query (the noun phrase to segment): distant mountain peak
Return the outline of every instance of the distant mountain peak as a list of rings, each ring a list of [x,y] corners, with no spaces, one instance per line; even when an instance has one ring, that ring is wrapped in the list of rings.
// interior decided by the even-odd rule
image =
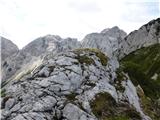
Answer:
[[[2,61],[6,59],[8,57],[18,52],[19,50],[16,44],[15,45],[12,41],[0,36],[0,40],[1,48],[0,50],[1,56]]]

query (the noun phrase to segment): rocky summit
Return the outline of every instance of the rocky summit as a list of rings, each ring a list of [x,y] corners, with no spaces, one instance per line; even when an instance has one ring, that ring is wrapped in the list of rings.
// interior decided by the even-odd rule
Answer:
[[[2,38],[0,43],[3,45],[1,67],[2,80],[1,89],[1,119],[4,120],[159,120],[160,116],[160,40],[160,18],[159,18],[144,25],[138,30],[132,32],[128,35],[122,30],[116,26],[116,27],[105,29],[99,33],[93,33],[89,34],[80,42],[73,38],[68,38],[64,39],[55,35],[49,35],[38,38],[20,50],[11,42],[6,39]]]

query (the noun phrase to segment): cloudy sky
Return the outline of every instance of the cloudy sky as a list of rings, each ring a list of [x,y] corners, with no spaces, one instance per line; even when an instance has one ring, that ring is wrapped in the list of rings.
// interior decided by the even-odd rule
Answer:
[[[86,34],[93,32],[99,32],[106,28],[109,28],[114,26],[118,26],[122,29],[128,33],[138,28],[142,25],[153,19],[160,17],[160,0],[0,0],[0,35],[7,38],[11,40],[15,43],[21,48],[25,45],[39,36],[43,36],[49,34],[58,35],[63,38],[70,37],[78,38],[78,40],[83,39]]]

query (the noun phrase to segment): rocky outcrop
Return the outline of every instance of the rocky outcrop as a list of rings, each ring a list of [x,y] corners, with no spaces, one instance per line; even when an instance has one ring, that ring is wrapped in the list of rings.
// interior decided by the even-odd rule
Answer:
[[[2,81],[5,81],[15,74],[15,73],[18,74],[21,69],[26,69],[27,66],[31,66],[35,61],[39,62],[38,61],[42,60],[43,56],[45,56],[47,53],[52,52],[56,54],[56,53],[61,52],[66,50],[70,50],[76,48],[78,48],[82,45],[75,39],[70,38],[64,39],[63,39],[58,36],[50,35],[46,35],[48,36],[41,37],[37,39],[30,43],[21,50],[16,54],[13,55],[9,57],[3,62],[2,63]]]
[[[159,43],[159,19],[150,22],[142,27],[137,31],[132,32],[127,37],[125,32],[117,27],[103,30],[101,33],[91,33],[86,36],[81,43],[76,40],[71,38],[63,39],[58,36],[48,35],[37,39],[26,46],[16,54],[6,59],[3,63],[3,79],[9,79],[2,86],[1,92],[2,100],[1,111],[2,109],[2,120],[89,120],[122,119],[145,120],[157,119],[159,111],[158,104],[159,106],[159,92],[156,91],[159,90],[159,53],[159,45],[151,46],[151,48],[147,48],[148,45]],[[134,53],[130,53],[142,47],[147,47],[143,50]],[[153,107],[152,98],[156,93],[156,101]],[[119,58],[122,60],[119,68]],[[122,59],[126,54],[131,54]],[[149,89],[148,90],[148,86],[153,88]],[[142,58],[144,59],[138,64]]]
[[[18,52],[19,50],[17,46],[11,41],[3,37],[0,37],[0,41],[1,49],[0,48],[1,58],[2,62],[8,57]]]
[[[121,81],[116,74],[112,69],[111,64],[108,62],[111,60],[100,51],[96,49],[86,49],[76,49],[76,50],[58,54],[55,57],[54,53],[49,54],[45,57],[43,62],[35,69],[31,70],[30,73],[24,74],[13,81],[9,83],[3,88],[4,94],[2,102],[2,120],[11,120],[9,119],[18,120],[32,120],[32,118],[36,119],[45,120],[61,119],[62,120],[95,120],[99,119],[99,115],[97,116],[94,111],[94,110],[98,108],[94,108],[91,105],[97,94],[104,93],[109,94],[112,99],[114,99],[117,104],[121,103],[127,106],[121,113],[125,113],[127,109],[128,110],[133,111],[137,119],[141,119],[142,118],[147,119],[147,118],[142,111],[139,102],[138,96],[135,88],[131,82],[124,74]],[[106,113],[104,117],[111,118],[111,114]],[[133,118],[132,114],[126,117]],[[117,112],[117,116],[120,116],[122,114]],[[115,110],[121,109],[115,107]],[[112,114],[113,110],[110,111]],[[129,108],[132,106],[132,109]],[[114,106],[110,106],[111,108]]]
[[[86,36],[82,41],[82,47],[85,48],[95,48],[99,49],[103,52],[106,53],[107,56],[111,58],[112,57],[117,55],[119,51],[119,45],[127,34],[122,30],[120,30],[116,25],[115,27],[107,29],[104,29],[102,32],[98,33],[93,33],[86,35]]]
[[[127,55],[132,52],[143,47],[148,47],[146,46],[152,45],[158,43],[160,43],[160,18],[158,18],[158,19],[150,21],[150,22],[146,24],[139,28],[141,29],[137,30],[136,30],[132,32],[126,37],[124,39],[120,44],[121,47],[120,58],[125,57],[123,56]]]
[[[82,47],[85,48],[95,48],[99,49],[103,52],[110,58],[112,59],[109,61],[112,65],[112,70],[116,71],[116,70],[119,66],[119,61],[118,63],[117,57],[119,54],[120,50],[120,46],[119,46],[122,41],[127,34],[122,30],[120,29],[116,26],[112,28],[104,29],[102,32],[98,33],[93,33],[86,35],[86,36],[82,41]]]

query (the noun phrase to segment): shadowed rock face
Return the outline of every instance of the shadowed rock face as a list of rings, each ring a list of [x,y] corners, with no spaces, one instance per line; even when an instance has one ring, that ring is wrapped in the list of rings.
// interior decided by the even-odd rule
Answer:
[[[8,57],[18,52],[19,50],[17,46],[11,41],[3,37],[0,37],[1,45],[0,54],[1,52],[1,58],[2,62]]]

